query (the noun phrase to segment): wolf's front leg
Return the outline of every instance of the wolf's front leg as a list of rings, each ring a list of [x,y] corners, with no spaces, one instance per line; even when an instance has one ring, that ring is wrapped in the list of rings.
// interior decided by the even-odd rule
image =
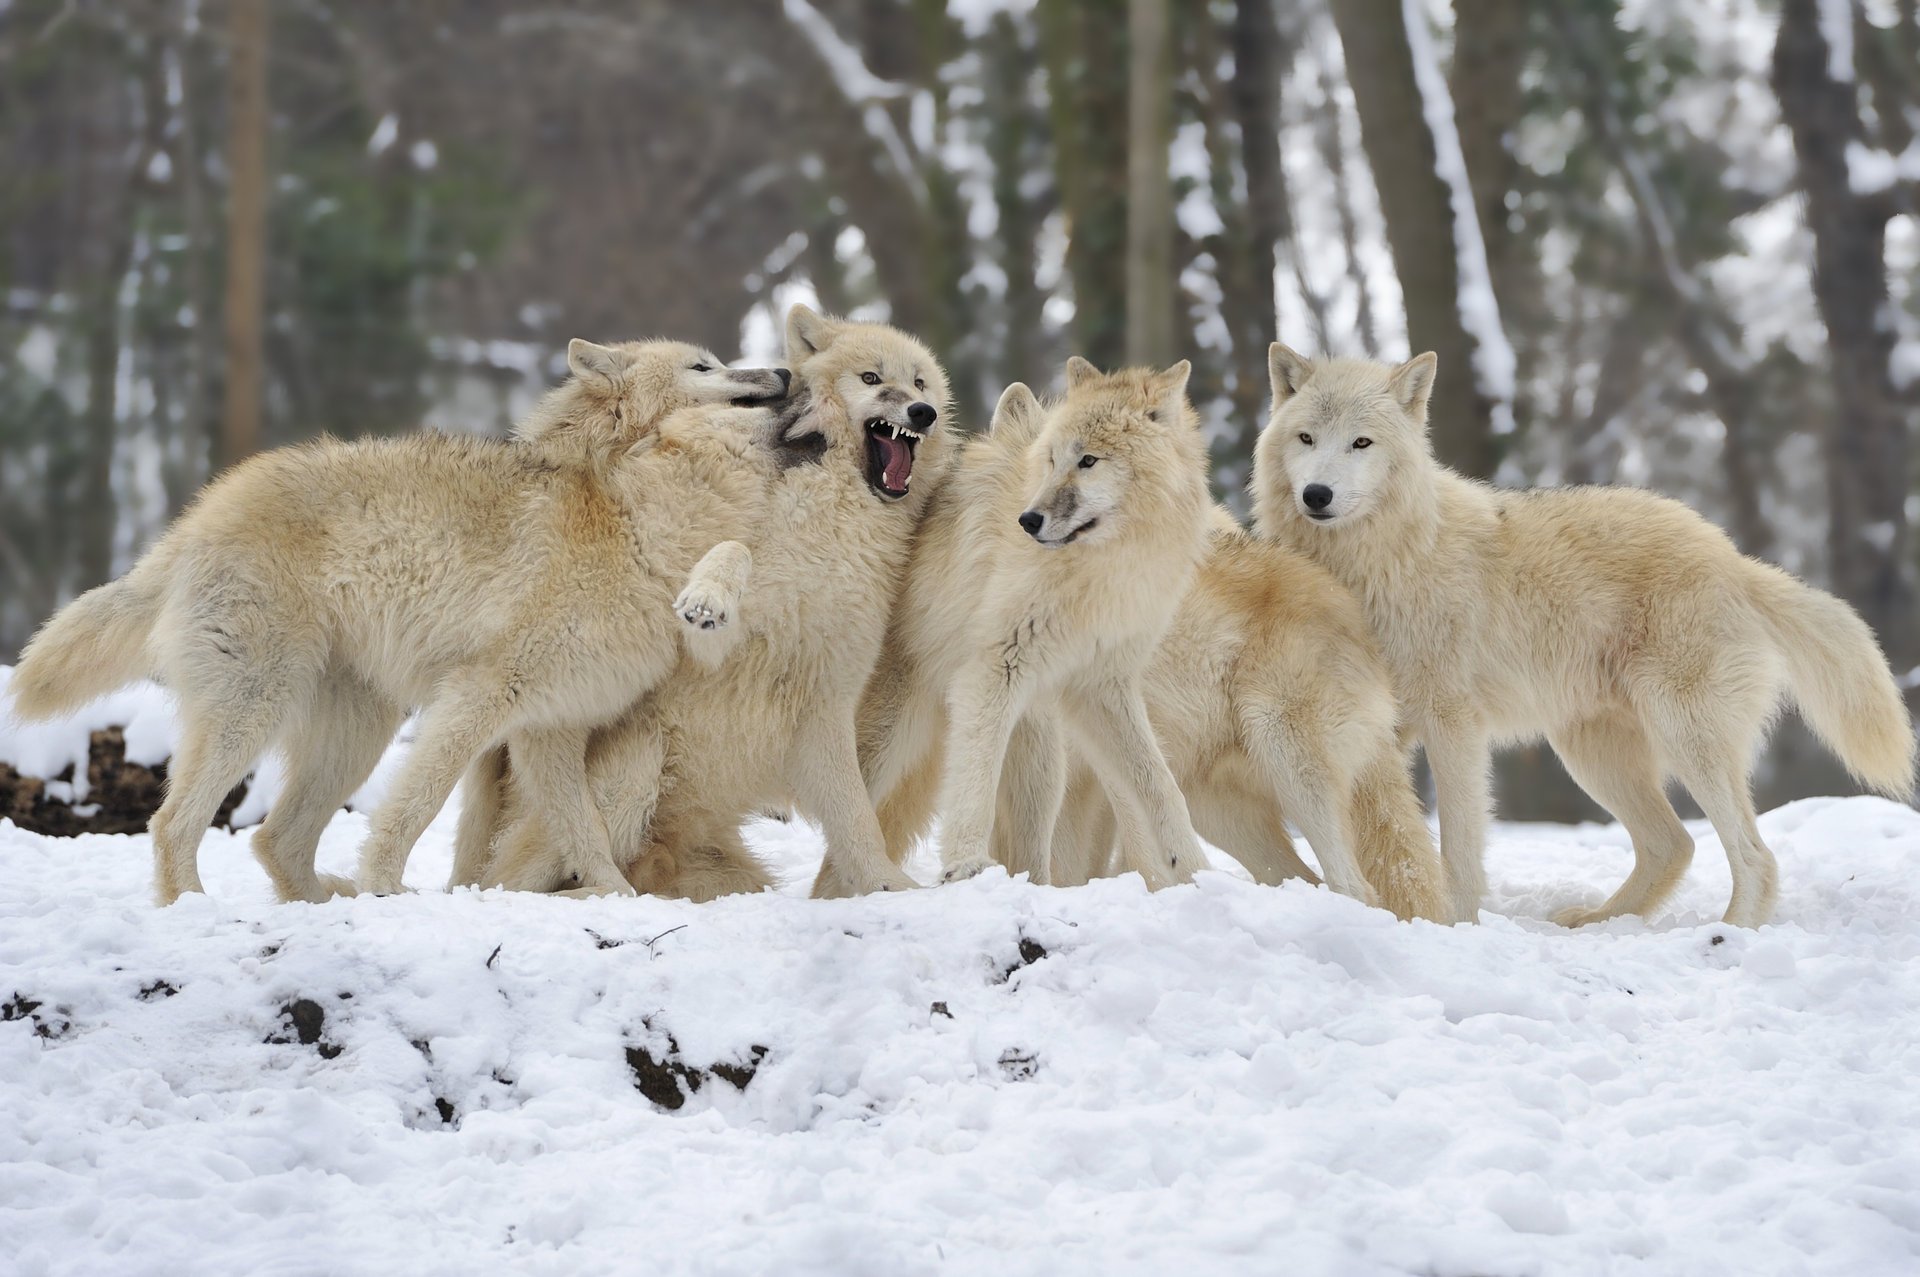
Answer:
[[[951,882],[976,875],[991,866],[991,839],[1002,767],[1012,732],[1028,700],[1023,683],[998,663],[978,662],[958,676],[949,694],[949,727],[939,808],[941,824],[942,881]]]
[[[713,546],[692,569],[686,584],[672,606],[686,626],[682,633],[689,653],[704,665],[717,667],[738,643],[744,631],[735,623],[751,576],[752,558],[748,547],[737,541],[725,541]]]
[[[1453,900],[1455,916],[1466,921],[1476,920],[1485,890],[1484,854],[1491,803],[1491,754],[1488,733],[1480,723],[1468,717],[1433,718],[1421,724],[1420,732],[1434,780],[1441,842],[1440,850]]]
[[[1039,706],[1020,719],[1011,734],[1001,773],[996,820],[991,839],[995,859],[1014,874],[1025,872],[1033,884],[1051,883],[1052,849],[1066,789],[1066,760],[1064,740],[1055,714]]]
[[[1157,853],[1157,864],[1128,864],[1127,868],[1140,870],[1150,885],[1185,882],[1204,864],[1186,802],[1165,760],[1150,723],[1137,678],[1105,680],[1072,692],[1062,700],[1079,730],[1080,740],[1095,771],[1113,798],[1124,827],[1130,818],[1144,822],[1146,838]],[[1123,838],[1123,852],[1132,852],[1139,839]]]
[[[461,783],[462,804],[456,833],[454,861],[448,884],[449,889],[479,885],[490,873],[495,841],[500,831],[505,786],[509,783],[507,748],[501,746],[481,753],[468,768]]]
[[[826,853],[812,893],[817,897],[860,895],[876,891],[913,889],[919,885],[887,857],[882,829],[862,777],[854,735],[852,706],[827,706],[797,733],[789,765],[797,805],[802,814],[818,821],[825,835]]]

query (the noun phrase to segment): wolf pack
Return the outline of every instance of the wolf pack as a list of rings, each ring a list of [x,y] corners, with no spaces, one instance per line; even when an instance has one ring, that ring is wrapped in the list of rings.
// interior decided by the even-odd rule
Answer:
[[[1474,922],[1483,898],[1494,747],[1545,737],[1575,781],[1629,830],[1635,865],[1613,896],[1556,915],[1568,927],[1657,909],[1686,873],[1695,845],[1665,792],[1678,779],[1713,824],[1733,871],[1728,924],[1766,924],[1778,900],[1777,863],[1759,834],[1749,783],[1754,757],[1787,699],[1862,785],[1904,800],[1914,787],[1913,725],[1873,633],[1847,604],[1739,551],[1718,528],[1676,501],[1628,488],[1498,489],[1439,465],[1426,437],[1435,355],[1392,364],[1270,350],[1271,411],[1254,452],[1247,527],[1211,497],[1206,438],[1188,397],[1189,365],[1105,372],[1074,356],[1055,400],[1008,385],[983,432],[961,435],[941,361],[909,333],[794,307],[786,319],[786,369],[739,369],[680,341],[569,345],[566,376],[504,440],[436,435],[309,443],[260,454],[217,477],[124,577],[78,597],[33,637],[10,684],[20,717],[51,718],[143,676],[174,694],[182,733],[151,830],[159,902],[202,890],[196,854],[223,798],[268,749],[285,755],[285,787],[251,844],[283,901],[402,891],[408,853],[458,785],[462,793],[451,885],[594,894],[648,892],[700,900],[774,885],[741,829],[763,811],[798,811],[825,836],[816,896],[914,889],[906,855],[937,827],[943,883],[1000,866],[1061,887],[1132,872],[1156,889],[1191,880],[1212,843],[1265,885],[1301,878],[1410,919]],[[409,712],[419,713],[412,747],[370,820],[352,881],[315,870],[322,829],[369,776]],[[1423,748],[1434,781],[1438,851],[1412,778],[1413,747]]]

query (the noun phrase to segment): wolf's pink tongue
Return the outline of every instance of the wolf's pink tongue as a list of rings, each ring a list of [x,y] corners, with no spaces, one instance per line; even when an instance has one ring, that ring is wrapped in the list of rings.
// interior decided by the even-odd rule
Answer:
[[[875,436],[884,453],[883,483],[891,491],[903,491],[907,489],[913,462],[913,454],[910,446],[906,441],[886,436]]]

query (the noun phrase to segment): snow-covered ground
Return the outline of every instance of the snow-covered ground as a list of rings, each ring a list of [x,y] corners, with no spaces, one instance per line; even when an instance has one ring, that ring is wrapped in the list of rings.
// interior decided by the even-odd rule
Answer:
[[[406,896],[278,906],[239,834],[210,833],[201,860],[210,895],[155,909],[145,837],[40,838],[0,821],[0,1274],[231,1273],[1245,1274],[1912,1273],[1920,1263],[1920,919],[1914,904],[1920,813],[1876,799],[1801,801],[1762,820],[1784,868],[1779,922],[1756,933],[1721,927],[1728,871],[1709,832],[1679,900],[1655,918],[1566,933],[1542,920],[1552,908],[1615,885],[1631,854],[1618,828],[1498,827],[1489,868],[1495,890],[1480,927],[1407,925],[1317,888],[1263,889],[1228,871],[1152,896],[1133,878],[1056,891],[995,875],[957,886],[836,903],[803,898],[821,845],[806,826],[760,823],[750,833],[792,885],[781,893],[696,906],[656,899],[577,900],[437,890],[450,865],[451,809],[414,852]],[[321,848],[324,868],[349,874],[366,817],[343,812]]]

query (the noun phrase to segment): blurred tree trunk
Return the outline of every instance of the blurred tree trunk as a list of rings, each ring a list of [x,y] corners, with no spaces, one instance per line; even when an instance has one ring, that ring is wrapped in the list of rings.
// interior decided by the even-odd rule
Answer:
[[[1223,262],[1223,312],[1232,336],[1235,367],[1233,403],[1236,437],[1227,448],[1237,464],[1250,457],[1261,426],[1268,392],[1265,351],[1277,333],[1275,276],[1280,244],[1291,239],[1288,201],[1278,144],[1282,59],[1281,38],[1271,0],[1236,0],[1230,33],[1233,75],[1225,90],[1226,104],[1238,136],[1238,154],[1246,185],[1244,202],[1220,201],[1235,244],[1231,260]],[[1200,67],[1203,76],[1211,76],[1211,42],[1202,48]]]
[[[1042,382],[1049,373],[1042,360],[1042,319],[1045,300],[1037,284],[1036,242],[1042,217],[1038,203],[1025,189],[1031,162],[1027,140],[1041,125],[1034,117],[1029,90],[1030,60],[1013,20],[1004,12],[995,17],[986,45],[989,119],[986,143],[994,174],[994,197],[999,213],[1000,264],[1006,277],[1003,344],[997,364],[988,370],[990,385],[998,388],[1015,381]]]
[[[1885,318],[1889,303],[1885,258],[1886,228],[1895,206],[1885,193],[1861,193],[1850,185],[1847,151],[1861,141],[1863,129],[1850,66],[1843,69],[1848,78],[1836,80],[1817,0],[1785,0],[1773,58],[1772,83],[1792,135],[1808,223],[1815,240],[1814,291],[1827,332],[1836,406],[1823,438],[1829,508],[1828,542],[1833,587],[1862,613],[1899,669],[1915,661],[1915,596],[1908,574],[1909,530],[1905,506],[1913,475],[1907,410],[1893,384],[1890,364],[1896,332]]]
[[[227,238],[225,400],[219,462],[228,467],[260,449],[264,373],[267,186],[266,146],[268,129],[267,74],[268,17],[266,0],[229,0],[229,140],[227,162],[230,178]]]
[[[1037,12],[1048,85],[1057,178],[1068,221],[1067,263],[1075,306],[1073,326],[1075,349],[1099,367],[1111,368],[1123,363],[1126,345],[1127,136],[1120,123],[1127,119],[1126,0],[1040,0]]]
[[[212,464],[211,446],[215,433],[211,416],[211,387],[216,358],[213,321],[215,310],[208,266],[214,245],[200,142],[199,95],[184,5],[170,41],[170,56],[176,69],[179,94],[176,108],[178,164],[186,232],[185,288],[194,323],[188,336],[187,386],[178,455],[165,476],[170,512],[180,510],[206,476]]]
[[[1332,7],[1362,125],[1362,142],[1374,175],[1396,271],[1402,283],[1412,352],[1435,350],[1441,362],[1430,405],[1431,436],[1436,454],[1445,463],[1471,476],[1488,477],[1494,468],[1493,417],[1495,403],[1479,386],[1477,344],[1462,318],[1459,248],[1450,188],[1437,169],[1436,144],[1414,68],[1404,0],[1336,0]]]
[[[1126,275],[1127,299],[1127,362],[1161,367],[1172,361],[1174,348],[1173,209],[1169,159],[1173,81],[1173,59],[1169,27],[1168,0],[1129,0],[1128,189]]]
[[[1509,315],[1519,302],[1521,261],[1509,225],[1508,197],[1519,170],[1508,142],[1521,117],[1521,75],[1528,47],[1528,6],[1525,0],[1454,0],[1454,48],[1448,78],[1462,152],[1472,189],[1496,293],[1503,315]]]

